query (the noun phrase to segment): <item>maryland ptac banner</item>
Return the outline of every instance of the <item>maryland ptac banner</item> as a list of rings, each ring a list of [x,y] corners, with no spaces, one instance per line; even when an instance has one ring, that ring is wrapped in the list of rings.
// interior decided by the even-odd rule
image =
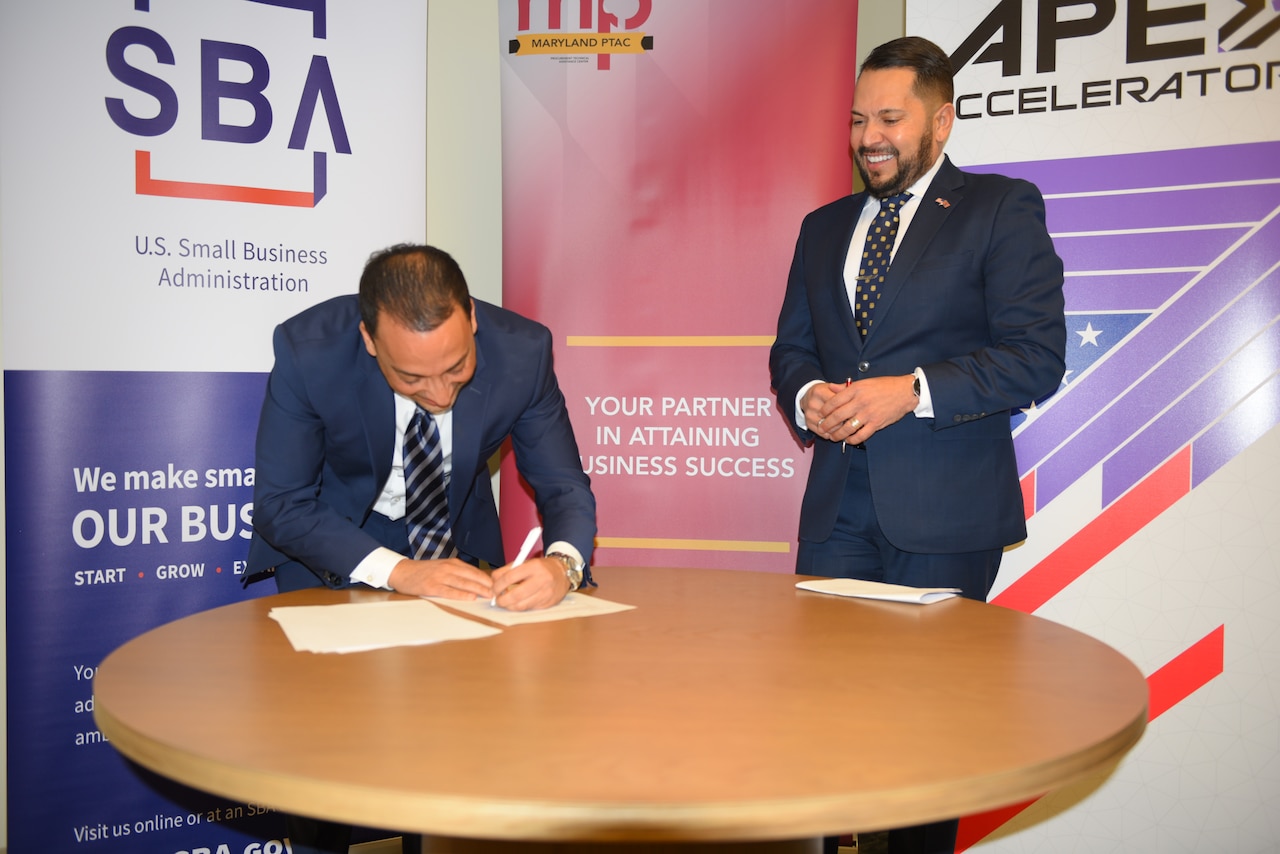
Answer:
[[[1280,644],[1271,607],[1280,588],[1280,533],[1267,520],[1280,517],[1280,323],[1280,11],[1275,4],[1160,0],[1061,4],[1014,0],[907,0],[907,31],[941,44],[956,65],[956,122],[947,150],[960,167],[1016,175],[1035,182],[1045,195],[1047,223],[1066,268],[1067,374],[1059,391],[1015,420],[1015,439],[1029,519],[1029,540],[1007,553],[990,600],[1068,624],[1122,650],[1149,676],[1150,724],[1143,739],[1114,773],[1000,812],[963,819],[960,845],[984,851],[1263,851],[1275,848],[1280,781],[1274,772]]]
[[[858,4],[845,0],[711,2],[707,0],[642,0],[628,4],[501,0],[504,190],[504,305],[546,323],[556,336],[556,368],[598,504],[597,564],[694,566],[791,572],[808,458],[790,434],[769,387],[767,360],[800,220],[807,212],[850,191],[852,166],[846,153]],[[504,486],[502,511],[511,537],[523,535],[513,516],[526,497]]]
[[[56,0],[0,4],[0,282],[3,310],[8,715],[8,850],[14,854],[81,852],[88,854],[281,854],[288,849],[283,819],[268,808],[180,787],[124,761],[95,727],[93,681],[99,663],[112,649],[155,626],[200,610],[275,591],[269,582],[246,591],[241,584],[252,521],[253,449],[275,324],[312,304],[356,289],[365,258],[388,244],[425,237],[425,2],[402,0],[369,5],[319,0]],[[254,724],[230,714],[212,725],[239,729]]]

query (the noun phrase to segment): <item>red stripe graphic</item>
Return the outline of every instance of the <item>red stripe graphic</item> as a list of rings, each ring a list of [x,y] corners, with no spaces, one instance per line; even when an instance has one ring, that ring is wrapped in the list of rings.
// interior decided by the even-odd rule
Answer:
[[[1149,686],[1149,721],[1155,719],[1224,671],[1225,647],[1225,625],[1220,625],[1190,648],[1146,678]]]
[[[1030,519],[1035,513],[1035,497],[1036,469],[1032,469],[1020,482],[1023,497],[1024,509],[1024,515],[1026,519]]]
[[[1190,446],[1186,446],[1176,455],[1109,507],[1052,553],[990,601],[995,604],[1029,613],[1033,612],[1190,491]]]
[[[217,184],[160,180],[151,178],[151,152],[136,150],[135,157],[136,195],[144,195],[250,203],[298,207],[315,207],[314,193],[310,191],[291,191]]]
[[[1221,625],[1146,678],[1149,687],[1148,722],[1152,721],[1223,672],[1225,653],[1225,626]],[[1018,804],[962,818],[957,836],[956,853],[966,851],[1015,817],[1041,798],[1035,798]]]

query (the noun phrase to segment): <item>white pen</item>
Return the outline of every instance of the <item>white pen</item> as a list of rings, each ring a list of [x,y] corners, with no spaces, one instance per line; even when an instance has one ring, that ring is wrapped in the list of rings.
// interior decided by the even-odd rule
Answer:
[[[539,537],[540,537],[543,529],[539,526],[534,526],[528,534],[514,560],[511,565],[516,566],[521,564],[527,559]],[[496,606],[497,593],[491,600],[491,606]]]

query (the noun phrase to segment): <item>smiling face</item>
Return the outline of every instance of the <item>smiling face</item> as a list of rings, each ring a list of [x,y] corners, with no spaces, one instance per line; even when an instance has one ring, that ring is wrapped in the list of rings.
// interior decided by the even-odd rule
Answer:
[[[375,334],[371,334],[362,321],[360,329],[367,350],[377,361],[382,374],[393,391],[411,400],[431,414],[438,415],[448,411],[453,407],[461,390],[474,376],[477,362],[475,338],[476,324],[474,307],[470,314],[456,307],[445,321],[430,331],[415,331],[384,311],[379,312]]]
[[[940,155],[951,130],[955,112],[951,104],[929,96],[923,99],[915,91],[915,70],[908,68],[894,68],[867,69],[859,76],[854,92],[850,139],[854,162],[865,185],[875,197],[884,198],[904,191],[929,170]]]

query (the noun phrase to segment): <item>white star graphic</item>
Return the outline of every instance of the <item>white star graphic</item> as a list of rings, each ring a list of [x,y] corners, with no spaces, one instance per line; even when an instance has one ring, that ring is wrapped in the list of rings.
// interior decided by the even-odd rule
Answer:
[[[1079,330],[1075,333],[1080,335],[1082,340],[1080,346],[1087,344],[1098,346],[1097,338],[1100,334],[1102,330],[1094,330],[1090,320],[1084,330]]]

